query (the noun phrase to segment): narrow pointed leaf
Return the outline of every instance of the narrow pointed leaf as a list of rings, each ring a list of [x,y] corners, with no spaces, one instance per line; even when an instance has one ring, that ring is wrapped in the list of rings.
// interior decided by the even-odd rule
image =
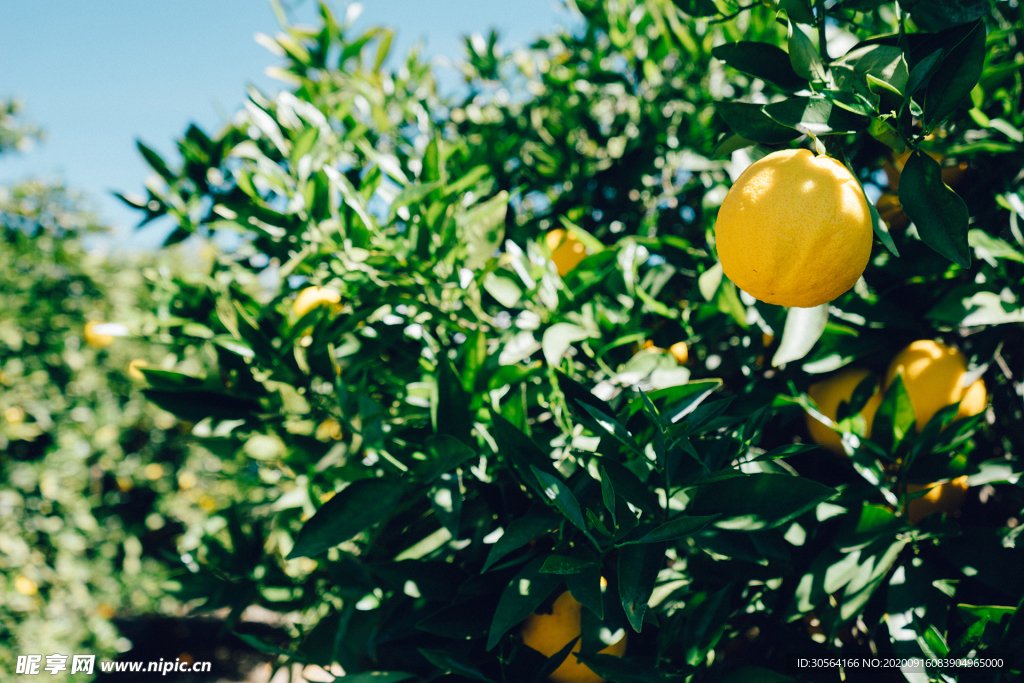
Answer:
[[[355,481],[325,503],[304,525],[295,539],[295,543],[287,558],[313,557],[355,536],[366,528],[387,518],[395,505],[402,497],[404,490],[400,483],[390,478],[369,478]]]
[[[680,515],[665,523],[654,528],[641,537],[635,540],[624,541],[620,546],[636,544],[658,543],[683,538],[699,531],[716,519],[720,515],[698,516]]]
[[[486,648],[488,651],[493,649],[508,630],[524,621],[558,586],[563,579],[555,574],[543,574],[539,571],[546,558],[535,558],[518,573],[504,589],[493,618]]]
[[[636,632],[640,633],[644,616],[660,569],[664,566],[667,543],[655,543],[624,546],[620,551],[618,565],[618,580],[619,592],[623,607],[630,624]]]
[[[579,503],[575,496],[564,481],[559,477],[549,474],[531,466],[532,471],[540,485],[542,492],[569,521],[583,532],[587,532],[586,522]]]

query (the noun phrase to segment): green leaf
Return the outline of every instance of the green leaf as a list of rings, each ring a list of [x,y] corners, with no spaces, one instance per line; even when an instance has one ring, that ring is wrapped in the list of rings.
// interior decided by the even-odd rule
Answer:
[[[596,396],[585,387],[560,370],[555,372],[559,388],[565,397],[567,404],[575,410],[579,404],[586,404],[591,406],[606,415],[614,414],[612,407],[604,401]]]
[[[969,216],[966,204],[956,193],[943,183],[939,163],[927,155],[916,150],[908,159],[901,174],[898,194],[903,210],[915,225],[922,240],[940,254],[963,267],[969,267],[971,261],[969,244],[967,239]]]
[[[143,367],[139,369],[145,377],[147,382],[155,389],[171,391],[183,391],[196,388],[205,384],[203,379],[171,371]]]
[[[501,243],[504,236],[505,225],[509,196],[505,190],[488,200],[470,209],[459,222],[463,239],[465,241],[468,252],[465,262],[465,267],[471,270],[476,270],[482,267],[492,258],[495,251]]]
[[[810,308],[792,308],[788,311],[781,341],[772,361],[772,366],[777,367],[786,363],[802,359],[809,353],[824,331],[828,320],[828,313],[829,303]]]
[[[604,595],[601,585],[602,575],[602,567],[598,562],[579,573],[566,575],[565,580],[568,588],[572,596],[599,619],[604,619]]]
[[[336,679],[348,683],[397,683],[417,677],[413,674],[398,672],[373,671],[354,674],[350,674]]]
[[[996,292],[980,291],[969,295],[973,288],[957,288],[950,292],[928,313],[928,317],[934,320],[958,326],[971,327],[1024,322],[1024,308],[1016,304],[1003,301]]]
[[[400,482],[389,478],[380,477],[361,479],[353,482],[322,505],[304,525],[296,537],[294,546],[286,559],[316,556],[339,544],[349,540],[368,527],[387,519],[396,504],[404,495],[404,488]]]
[[[731,134],[723,134],[721,139],[713,151],[711,157],[714,158],[719,158],[730,155],[733,152],[757,144],[753,141],[745,138],[735,133]]]
[[[564,575],[580,574],[589,568],[596,565],[596,561],[576,557],[572,557],[556,554],[552,554],[546,558],[539,571],[542,573]]]
[[[807,80],[799,77],[793,69],[789,56],[785,51],[769,43],[754,41],[741,41],[734,43],[728,43],[715,47],[712,51],[712,55],[735,69],[775,84],[787,90],[800,90],[808,87]]]
[[[571,222],[565,215],[559,216],[559,220],[568,232],[572,233],[585,248],[587,253],[591,255],[605,251],[606,247],[601,241],[579,226]]]
[[[964,24],[979,19],[989,12],[992,6],[988,0],[913,0],[905,3],[915,23],[927,31],[937,31]]]
[[[864,96],[856,93],[840,91],[828,90],[821,93],[834,105],[860,116],[870,117],[874,117],[876,113],[876,106]]]
[[[885,393],[873,420],[871,438],[885,449],[891,451],[913,430],[915,423],[915,417],[913,407],[903,381],[902,373],[897,373]]]
[[[589,403],[582,403],[581,406],[596,423],[600,428],[634,453],[639,455],[643,455],[643,451],[629,432],[617,421]]]
[[[214,344],[241,357],[250,359],[255,357],[255,352],[248,343],[234,338],[229,335],[219,335],[209,340]]]
[[[554,324],[545,331],[542,338],[542,347],[545,358],[549,366],[557,367],[563,356],[568,350],[572,343],[590,338],[592,334],[587,330],[575,324],[564,322]]]
[[[752,459],[750,462],[767,461],[784,458],[793,455],[804,453],[821,448],[820,446],[812,444],[785,444],[785,445],[777,447],[763,454]]]
[[[176,180],[176,176],[168,167],[160,155],[140,141],[136,140],[136,144],[138,149],[146,161],[155,172],[169,184],[173,184]]]
[[[538,557],[533,560],[517,573],[503,591],[491,624],[486,650],[492,650],[508,630],[522,622],[544,602],[563,580],[559,575],[539,573],[546,558]]]
[[[606,508],[612,516],[613,525],[617,524],[616,519],[616,495],[614,490],[614,486],[603,465],[599,465],[599,469],[602,497],[602,501]]]
[[[560,477],[544,472],[537,468],[530,466],[540,485],[542,493],[546,498],[552,502],[562,515],[583,532],[588,533],[586,522],[579,503],[575,496],[564,481]]]
[[[631,626],[638,634],[641,630],[644,616],[660,569],[664,566],[667,543],[658,543],[630,545],[620,549],[618,564],[618,581],[619,593],[624,610]]]
[[[381,38],[374,60],[373,72],[379,72],[390,51],[391,46],[394,35],[394,30],[389,28],[381,28],[378,34]]]
[[[423,483],[430,483],[439,476],[461,465],[467,461],[477,457],[477,453],[463,442],[446,433],[428,437],[426,443],[428,450],[432,456],[433,464],[423,473],[422,478]]]
[[[662,413],[665,420],[671,423],[677,423],[692,413],[708,398],[724,384],[721,379],[702,379],[692,381],[683,385],[653,392],[648,395],[653,402],[664,398],[666,405]],[[631,414],[635,412],[631,402],[630,410]]]
[[[946,53],[940,66],[929,81],[924,100],[924,117],[926,128],[930,129],[942,122],[966,99],[978,82],[981,76],[986,53],[985,28],[984,22],[979,21],[960,43]]]
[[[595,653],[585,654],[581,652],[578,656],[579,660],[585,664],[596,674],[604,680],[620,683],[682,683],[687,679],[683,676],[660,671],[654,668],[650,660],[639,660],[628,657],[619,658],[611,655]]]
[[[796,22],[809,25],[815,25],[815,17],[808,4],[807,0],[777,0],[777,5],[779,10],[785,10],[789,19]]]
[[[691,17],[706,17],[715,15],[720,12],[712,0],[672,0],[678,8]]]
[[[904,92],[907,97],[911,97],[917,93],[920,89],[927,86],[931,79],[942,63],[943,51],[940,47],[920,60],[910,72]]]
[[[636,540],[623,541],[620,546],[635,544],[645,544],[676,540],[693,534],[702,529],[717,518],[717,515],[699,516],[679,515],[667,522],[656,527]]]
[[[813,43],[800,26],[791,20],[789,24],[788,35],[788,49],[789,57],[793,70],[799,77],[809,81],[823,81],[825,77],[825,69],[817,49]]]
[[[1006,618],[1013,615],[1017,608],[1004,606],[982,605],[959,604],[955,606],[965,622],[969,626],[980,621],[1000,623]]]
[[[788,141],[799,137],[800,133],[792,128],[777,123],[762,110],[762,105],[750,103],[718,101],[714,103],[716,111],[735,133],[748,140],[766,144],[775,144]]]
[[[837,493],[834,489],[804,478],[781,474],[748,474],[697,485],[692,491],[691,500],[685,511],[688,516],[720,515],[713,525],[723,529],[750,531],[773,528],[789,522],[821,503],[834,497]]]
[[[483,279],[483,286],[485,290],[489,294],[503,306],[507,308],[512,308],[517,306],[522,298],[523,290],[514,278],[500,272],[488,272]]]
[[[975,249],[979,257],[983,258],[987,256],[994,259],[1003,259],[1016,261],[1024,263],[1024,256],[1005,241],[997,237],[993,237],[984,231],[976,228],[968,231],[968,244]]]
[[[289,160],[292,167],[297,171],[299,162],[302,158],[312,150],[319,135],[319,128],[313,127],[304,129],[294,143]]]
[[[538,493],[543,495],[543,489],[539,486],[536,478],[532,473],[532,469],[537,469],[556,478],[560,476],[555,469],[551,461],[530,438],[501,415],[492,413],[494,439],[498,446],[498,451],[516,470],[524,482]]]
[[[436,386],[437,390],[437,400],[431,402],[431,416],[437,433],[450,435],[466,444],[473,443],[471,434],[473,419],[469,409],[469,397],[446,354],[442,352],[438,358]]]
[[[538,673],[534,679],[534,683],[540,683],[547,680],[561,665],[570,655],[579,642],[581,636],[577,636],[571,640],[557,652],[550,657],[545,665]]]
[[[616,492],[635,507],[651,515],[657,514],[660,510],[660,506],[655,495],[632,471],[622,464],[609,458],[601,458],[601,463],[613,484]]]
[[[471,662],[447,651],[418,648],[419,652],[432,664],[446,673],[473,680],[482,681],[486,683],[495,683],[481,672],[477,666]]]
[[[146,398],[162,408],[185,420],[198,422],[208,417],[220,420],[252,419],[260,410],[259,404],[240,398],[212,391],[196,391],[162,390],[151,389],[142,391]]]
[[[416,629],[447,638],[469,640],[485,637],[488,633],[495,602],[491,595],[475,597],[449,604],[436,611],[416,623]]]
[[[502,536],[494,543],[480,572],[485,573],[493,565],[502,558],[524,546],[539,536],[555,529],[559,526],[560,517],[545,509],[530,512],[523,516],[511,521]]]
[[[877,140],[885,144],[898,153],[904,152],[906,148],[906,144],[895,128],[887,120],[877,117],[872,119],[868,129],[869,134]],[[873,213],[877,215],[877,210]],[[874,205],[869,202],[869,205]]]
[[[861,78],[865,79],[870,88],[871,82],[869,76],[882,82],[895,89],[897,95],[901,95],[906,87],[909,75],[908,67],[902,50],[894,46],[878,44],[874,44],[853,49],[835,63],[851,67]]]
[[[404,187],[395,199],[391,202],[389,221],[394,220],[397,210],[403,206],[413,205],[422,201],[434,191],[443,186],[443,182],[439,180],[427,183],[413,183]]]
[[[848,133],[867,129],[871,120],[835,105],[832,101],[823,97],[802,97],[794,96],[782,101],[764,106],[763,111],[774,120],[785,126],[794,128],[803,133],[810,133],[817,135]]]

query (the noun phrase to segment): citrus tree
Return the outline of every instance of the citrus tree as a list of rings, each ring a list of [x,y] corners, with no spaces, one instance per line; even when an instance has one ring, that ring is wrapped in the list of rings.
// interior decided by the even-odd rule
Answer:
[[[273,97],[251,89],[245,107],[215,136],[189,127],[174,164],[139,146],[155,172],[144,197],[125,197],[150,219],[167,215],[178,223],[169,241],[213,237],[223,247],[203,278],[167,285],[177,292],[166,328],[181,348],[201,349],[216,366],[205,374],[144,369],[152,402],[196,424],[194,440],[231,467],[245,496],[222,509],[223,529],[185,542],[180,595],[239,617],[252,604],[290,615],[293,639],[283,644],[249,640],[269,653],[361,680],[612,681],[850,679],[879,671],[796,670],[789,655],[920,657],[928,666],[883,672],[900,680],[1010,680],[1021,673],[1024,631],[1019,535],[1024,310],[1019,302],[1024,242],[1018,223],[1021,146],[1020,9],[1005,2],[755,2],[576,0],[583,27],[542,37],[528,49],[504,56],[495,35],[467,40],[466,95],[442,98],[417,55],[389,67],[390,30],[355,33],[323,4],[317,27],[289,26],[262,41],[284,60],[274,71],[288,86]],[[959,657],[993,664],[961,668]]]

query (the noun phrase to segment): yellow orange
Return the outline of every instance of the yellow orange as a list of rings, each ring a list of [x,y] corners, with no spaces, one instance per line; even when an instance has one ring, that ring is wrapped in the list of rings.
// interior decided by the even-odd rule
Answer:
[[[96,331],[97,327],[106,323],[91,321],[86,323],[84,330],[84,338],[87,344],[94,348],[103,348],[110,345],[115,341],[115,337],[111,335],[101,333]]]
[[[38,590],[37,584],[32,579],[20,574],[15,578],[14,587],[18,592],[29,596],[37,594]]]
[[[145,377],[144,375],[141,370],[150,366],[146,360],[136,358],[129,362],[127,369],[127,373],[131,378],[144,381]]]
[[[339,304],[341,297],[340,293],[333,289],[314,286],[310,286],[302,290],[296,299],[293,303],[293,310],[298,318],[303,316],[318,306]]]
[[[860,368],[846,368],[815,384],[808,389],[808,393],[814,400],[820,411],[834,422],[837,420],[838,410],[841,403],[850,401],[857,386],[870,374],[868,370]],[[807,413],[806,418],[807,427],[814,442],[838,454],[844,454],[840,434]],[[865,422],[865,434],[870,435],[874,416],[881,402],[882,396],[877,389],[860,412]]]
[[[524,644],[549,658],[558,652],[572,640],[581,634],[581,612],[582,606],[567,590],[554,601],[551,614],[532,613],[523,623],[521,633]],[[601,683],[605,680],[577,660],[571,653],[548,679],[554,683]],[[622,638],[599,653],[621,657],[626,653],[627,637],[624,632]],[[580,652],[581,640],[573,648],[572,653]]]
[[[681,341],[674,344],[669,347],[669,352],[676,360],[679,365],[685,365],[688,360],[688,346],[686,342]]]
[[[909,494],[927,490],[924,495],[909,501],[906,513],[909,521],[913,526],[926,517],[934,513],[954,514],[959,511],[965,499],[968,488],[968,477],[964,475],[943,483],[937,482],[925,484],[910,484],[906,487]]]
[[[962,384],[967,373],[966,360],[958,350],[932,340],[917,340],[909,345],[894,358],[888,369],[885,386],[889,386],[898,372],[902,372],[904,384],[914,410],[917,429],[922,429],[936,412],[944,407],[966,399],[960,410],[958,418],[980,413],[985,407],[987,396],[983,381],[979,387],[977,382],[966,388]]]
[[[551,251],[551,259],[554,263],[560,276],[564,276],[573,269],[587,256],[585,247],[572,232],[559,228],[547,233],[545,237],[546,244]]]
[[[841,162],[826,156],[816,156],[804,149],[775,152],[750,165],[737,179],[721,206],[715,228],[716,245],[724,273],[739,287],[759,300],[788,307],[814,307],[832,300],[852,287],[864,271],[872,248],[873,234],[870,207],[858,182]]]
[[[983,380],[979,378],[968,387],[964,391],[956,418],[959,419],[976,415],[984,411],[987,405],[987,391]]]
[[[882,220],[893,230],[900,230],[906,228],[910,222],[904,211],[897,195],[894,192],[884,191],[876,203],[876,207]]]

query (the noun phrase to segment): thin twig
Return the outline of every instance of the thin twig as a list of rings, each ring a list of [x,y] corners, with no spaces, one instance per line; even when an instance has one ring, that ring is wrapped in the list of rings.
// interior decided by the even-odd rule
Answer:
[[[743,12],[758,6],[762,3],[753,1],[750,5],[742,6],[734,12],[730,14],[722,16],[722,17],[710,20],[708,24],[723,23],[734,18]]]
[[[818,11],[817,22],[819,42],[819,53],[824,66],[828,66],[830,59],[827,50],[827,44],[825,18],[826,20],[825,4],[825,0],[817,0],[817,9]]]

